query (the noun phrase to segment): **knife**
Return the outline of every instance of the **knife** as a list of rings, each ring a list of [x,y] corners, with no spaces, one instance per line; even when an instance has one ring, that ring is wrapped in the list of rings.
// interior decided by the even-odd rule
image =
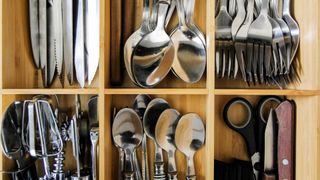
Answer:
[[[275,141],[276,133],[276,126],[275,128],[276,123],[275,113],[273,109],[271,109],[269,115],[265,131],[265,135],[264,140],[265,144],[264,149],[264,172],[263,179],[266,180],[274,180],[276,179],[275,170],[275,149],[276,145]]]
[[[285,101],[279,105],[276,110],[275,109],[277,115],[278,121],[279,130],[278,131],[278,145],[279,143],[277,155],[278,159],[278,175],[280,180],[293,180],[294,178],[294,110],[294,106],[293,102],[287,101]]]
[[[99,1],[101,0],[85,0],[85,5],[84,3],[85,9],[85,15],[84,13],[85,21],[85,59],[87,64],[88,74],[88,85],[90,85],[94,78],[99,64],[99,47],[100,19],[100,8]]]
[[[46,36],[47,32],[46,27],[46,17],[47,19],[46,12],[46,1],[44,0],[29,0],[29,15],[31,43],[34,60],[35,64],[38,69],[43,69],[46,64],[47,52],[46,47],[47,49],[46,41],[47,37]]]
[[[63,54],[63,41],[62,20],[62,7],[61,0],[48,0],[48,9],[47,13],[48,17],[48,28],[47,26],[48,34],[48,67],[47,66],[48,73],[46,79],[46,84],[48,87],[52,83],[54,76],[54,74],[56,69],[59,76],[60,76],[62,72]]]
[[[84,48],[84,25],[83,6],[83,0],[77,0],[76,9],[76,14],[75,33],[75,45],[74,60],[77,80],[81,87],[83,88],[85,85],[85,78],[86,76],[85,71],[86,73],[85,69]]]
[[[64,56],[64,65],[67,76],[67,79],[70,85],[74,84],[73,83],[73,0],[63,0],[62,8],[63,10],[63,36],[64,50],[63,48]]]

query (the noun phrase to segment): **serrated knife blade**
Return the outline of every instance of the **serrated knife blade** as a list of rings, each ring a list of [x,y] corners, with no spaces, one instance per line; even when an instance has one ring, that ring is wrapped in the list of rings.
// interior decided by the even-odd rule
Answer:
[[[64,48],[63,53],[64,51],[64,66],[69,84],[72,85],[73,83],[73,0],[63,0],[62,8],[63,10],[63,34]]]
[[[48,48],[49,52],[48,59],[48,75],[47,79],[48,87],[52,82],[54,77],[55,69],[57,69],[58,76],[59,74],[60,76],[62,72],[63,54],[63,42],[62,21],[62,7],[61,0],[48,0],[48,9],[47,13],[48,17]]]
[[[92,82],[96,73],[99,63],[99,37],[100,29],[100,8],[99,1],[101,0],[85,0],[85,15],[84,13],[85,21],[85,59],[87,64],[88,70],[88,84],[89,86]]]
[[[77,9],[76,16],[75,35],[75,49],[74,56],[76,74],[77,80],[81,87],[83,88],[85,85],[85,79],[86,75],[85,72],[86,66],[85,68],[84,49],[84,24],[83,5],[83,0],[77,0],[76,9]]]

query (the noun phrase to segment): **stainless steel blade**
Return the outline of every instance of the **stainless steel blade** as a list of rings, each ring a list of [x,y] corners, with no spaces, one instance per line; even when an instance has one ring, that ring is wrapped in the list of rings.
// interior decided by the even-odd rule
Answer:
[[[85,59],[87,64],[88,74],[88,85],[90,85],[96,73],[99,63],[99,47],[100,19],[100,8],[99,1],[101,0],[85,0],[85,12],[84,16],[85,22]]]
[[[47,0],[39,0],[39,35],[40,53],[39,68],[44,69],[47,63]]]
[[[82,88],[85,86],[85,68],[84,49],[84,25],[83,6],[83,0],[77,0],[76,9],[77,13],[76,17],[75,36],[75,49],[74,56],[76,75],[77,79],[79,83]]]
[[[274,149],[275,147],[274,138],[276,138],[274,132],[275,119],[274,118],[274,111],[275,110],[271,109],[269,115],[265,131],[265,145],[264,154],[265,152],[264,159],[264,172],[271,172],[274,170],[275,166],[274,167],[275,162],[274,155]]]
[[[64,63],[65,69],[67,76],[68,81],[70,85],[73,84],[73,0],[64,0],[62,10],[63,8],[63,31],[64,51]]]
[[[32,50],[34,61],[35,64],[37,68],[40,68],[40,49],[39,34],[39,20],[38,22],[39,13],[38,9],[39,5],[39,1],[37,0],[29,0],[29,13],[30,29],[30,33]]]

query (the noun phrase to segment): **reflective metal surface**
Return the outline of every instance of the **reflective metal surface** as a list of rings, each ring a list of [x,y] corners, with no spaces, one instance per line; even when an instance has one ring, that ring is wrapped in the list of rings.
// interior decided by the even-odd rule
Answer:
[[[142,140],[143,135],[143,131],[141,121],[139,117],[134,110],[127,108],[125,108],[120,110],[117,114],[113,123],[112,130],[113,138],[115,143],[124,150],[125,156],[125,164],[124,177],[126,178],[130,177],[131,178],[133,177],[135,173],[133,168],[133,164],[132,155],[133,154],[135,149],[139,146]]]
[[[204,72],[206,65],[206,48],[203,41],[193,29],[196,28],[195,26],[191,26],[194,27],[192,30],[186,23],[185,14],[186,9],[180,0],[176,0],[178,16],[179,16],[179,26],[175,29],[171,35],[171,39],[174,45],[175,54],[174,55],[174,60],[172,65],[172,69],[175,75],[180,78],[184,81],[190,83],[194,83],[200,80]],[[191,14],[188,10],[188,17]]]
[[[132,65],[132,70],[136,83],[142,87],[152,87],[158,84],[169,72],[173,62],[174,53],[174,49],[173,44],[170,38],[166,32],[164,28],[166,15],[169,7],[169,1],[160,1],[159,6],[157,24],[156,28],[150,33],[144,36],[140,42],[137,45],[133,53]]]
[[[160,116],[163,111],[169,108],[170,108],[169,104],[164,100],[160,98],[156,98],[151,101],[148,106],[145,112],[143,120],[143,124],[144,130],[148,137],[153,140],[153,141],[155,145],[155,158],[154,162],[155,166],[154,171],[154,179],[163,178],[167,177],[166,176],[164,172],[164,167],[162,150],[156,141],[155,136],[155,131],[156,125]]]
[[[183,153],[184,153],[187,158],[187,178],[194,178],[196,177],[193,159],[195,152],[200,149],[203,145],[205,140],[205,128],[201,118],[197,114],[193,113],[189,113],[181,117],[178,124],[176,129],[175,142],[178,149]]]
[[[156,126],[156,140],[160,147],[166,151],[168,156],[168,179],[178,179],[177,174],[177,170],[175,158],[176,147],[175,142],[175,133],[177,125],[181,116],[179,112],[177,110],[173,109],[168,109],[164,111],[163,111],[159,118],[159,119]]]

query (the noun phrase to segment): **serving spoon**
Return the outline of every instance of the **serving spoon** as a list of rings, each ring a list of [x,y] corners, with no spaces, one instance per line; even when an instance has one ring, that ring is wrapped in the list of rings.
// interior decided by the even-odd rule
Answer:
[[[170,108],[169,104],[164,100],[160,98],[156,98],[150,102],[145,112],[143,120],[143,124],[144,130],[148,137],[154,142],[155,146],[155,151],[154,174],[154,178],[155,180],[160,179],[165,179],[166,177],[165,173],[164,172],[164,166],[162,150],[156,141],[155,137],[155,133],[156,125],[160,116],[163,111],[169,108]]]
[[[136,112],[132,109],[128,108],[124,108],[119,111],[116,116],[112,127],[112,132],[114,141],[117,145],[118,146],[124,150],[125,156],[125,170],[123,175],[125,180],[126,179],[130,180],[135,179],[135,174],[134,169],[132,156],[135,150],[140,144],[142,140],[142,136],[143,132],[142,125],[139,117]]]
[[[173,42],[174,46],[175,53],[173,62],[172,69],[175,75],[184,81],[188,83],[193,83],[198,82],[201,78],[204,72],[206,65],[206,48],[203,41],[193,29],[197,28],[194,26],[190,26],[186,22],[186,13],[185,15],[186,10],[181,0],[176,0],[178,16],[179,18],[179,24],[175,30],[171,34],[171,38]],[[189,21],[190,25],[191,23],[190,19]]]
[[[174,53],[174,49],[172,41],[168,35],[165,30],[165,21],[168,10],[170,4],[170,0],[159,0],[158,5],[158,11],[157,24],[154,30],[143,37],[134,50],[132,56],[132,60],[131,65],[132,71],[135,81],[139,86],[147,88],[153,87],[161,82],[169,72],[173,62]]]
[[[189,113],[181,117],[176,129],[175,142],[177,147],[187,158],[187,177],[185,177],[189,180],[195,180],[196,178],[194,163],[193,157],[197,150],[198,150],[203,146],[205,139],[205,128],[203,123],[201,119],[197,114],[193,113]]]
[[[176,146],[175,143],[175,131],[180,118],[180,114],[177,110],[173,109],[166,109],[160,116],[157,123],[156,128],[156,140],[160,147],[166,151],[168,156],[168,179],[171,180],[177,180],[178,178],[177,173],[177,169],[175,159]]]

